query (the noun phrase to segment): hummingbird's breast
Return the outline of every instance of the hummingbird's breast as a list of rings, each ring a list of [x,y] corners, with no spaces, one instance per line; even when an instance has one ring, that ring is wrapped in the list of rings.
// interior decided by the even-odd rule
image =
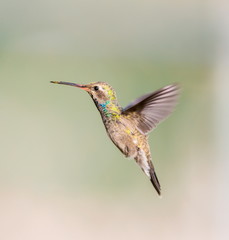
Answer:
[[[139,150],[145,148],[148,152],[147,137],[141,133],[139,131],[136,127],[136,122],[124,115],[122,115],[121,107],[116,103],[118,102],[113,102],[109,100],[100,103],[95,101],[97,107],[100,113],[108,135],[112,141],[126,157],[135,158],[138,154]]]
[[[104,122],[106,129],[107,132],[109,136],[112,141],[126,157],[129,157],[134,158],[137,156],[138,152],[139,149],[143,147],[141,146],[148,142],[147,141],[146,136],[145,136],[138,131],[130,121],[123,116],[122,115],[115,121]]]

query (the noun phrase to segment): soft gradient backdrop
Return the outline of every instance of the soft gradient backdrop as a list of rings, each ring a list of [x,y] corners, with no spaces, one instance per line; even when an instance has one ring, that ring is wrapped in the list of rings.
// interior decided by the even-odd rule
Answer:
[[[56,1],[52,0],[30,1],[2,0],[0,4],[0,143],[0,240],[64,240],[113,239],[202,240],[228,239],[228,204],[229,200],[228,185],[228,134],[229,110],[228,106],[229,68],[229,20],[227,1],[176,0],[172,1],[128,0],[76,0]],[[120,102],[123,107],[136,97],[174,82],[179,82],[183,88],[180,102],[174,114],[159,126],[150,136],[150,143],[156,171],[162,186],[162,200],[158,197],[150,182],[133,161],[125,159],[108,138],[98,112],[89,96],[79,89],[51,84],[48,82],[61,80],[82,83],[101,81],[109,82],[116,90]]]

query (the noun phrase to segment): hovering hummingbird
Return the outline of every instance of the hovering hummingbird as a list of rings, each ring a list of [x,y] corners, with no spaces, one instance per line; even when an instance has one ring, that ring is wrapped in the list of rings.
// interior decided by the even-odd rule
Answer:
[[[156,91],[143,96],[130,103],[127,107],[123,108],[119,105],[114,89],[108,84],[104,82],[97,82],[83,85],[74,83],[58,81],[51,81],[51,83],[68,85],[82,89],[88,92],[100,113],[108,135],[112,141],[117,147],[126,157],[133,158],[143,171],[150,179],[159,196],[161,193],[161,188],[152,163],[150,149],[148,142],[148,134],[163,120],[170,114],[176,105],[179,93],[179,86],[176,84],[169,85]]]

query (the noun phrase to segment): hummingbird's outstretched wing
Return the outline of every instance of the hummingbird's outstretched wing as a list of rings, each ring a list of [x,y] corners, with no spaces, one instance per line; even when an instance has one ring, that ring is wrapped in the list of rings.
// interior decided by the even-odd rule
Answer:
[[[140,132],[144,134],[148,134],[152,130],[163,120],[172,112],[177,102],[178,97],[180,90],[178,84],[173,84],[168,86],[167,86],[156,91],[143,96],[137,99],[131,103],[123,109],[122,114],[127,115],[131,115],[134,120],[136,121],[136,125]]]

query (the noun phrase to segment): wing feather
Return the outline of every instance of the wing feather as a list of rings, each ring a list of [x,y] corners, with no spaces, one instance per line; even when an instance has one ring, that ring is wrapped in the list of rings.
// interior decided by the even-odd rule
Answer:
[[[169,115],[173,110],[177,103],[178,98],[180,90],[179,84],[174,84],[167,86],[156,91],[152,93],[147,94],[137,99],[131,103],[123,109],[122,114],[127,115],[132,115],[135,119],[138,129],[144,134],[148,134],[152,130],[162,121],[169,116]]]

